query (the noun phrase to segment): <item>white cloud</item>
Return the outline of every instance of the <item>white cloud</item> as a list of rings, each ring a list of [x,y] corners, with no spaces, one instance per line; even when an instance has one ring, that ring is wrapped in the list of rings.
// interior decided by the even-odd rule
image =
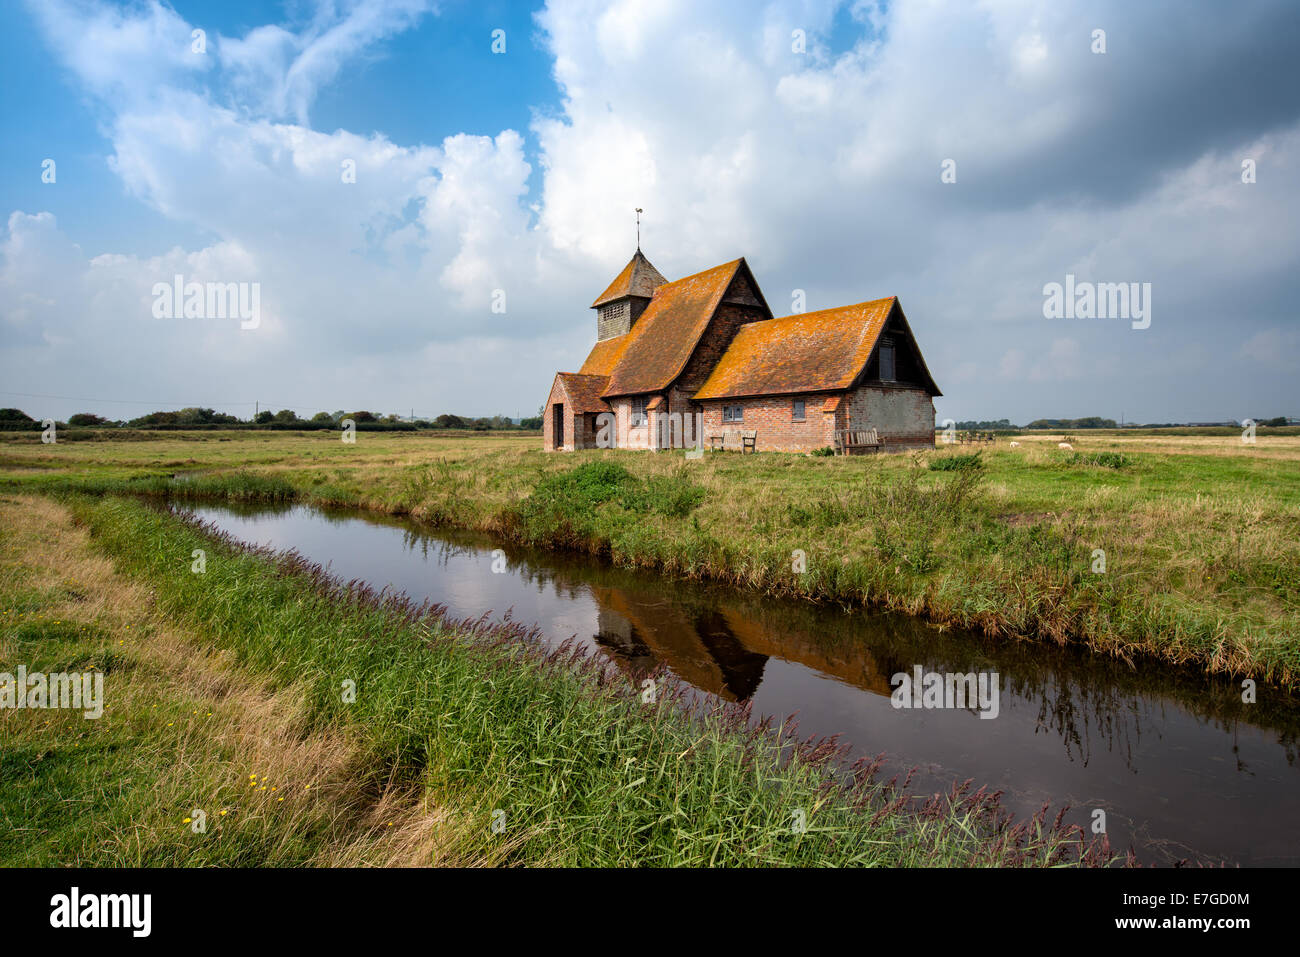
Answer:
[[[309,109],[319,89],[336,78],[345,62],[376,42],[410,27],[434,7],[430,0],[374,0],[370,2],[344,4],[342,13],[332,4],[321,4],[312,23],[299,35],[276,25],[257,28],[242,38],[221,38],[219,50],[222,63],[232,71],[237,88],[275,118],[293,117],[300,125],[307,125]]]

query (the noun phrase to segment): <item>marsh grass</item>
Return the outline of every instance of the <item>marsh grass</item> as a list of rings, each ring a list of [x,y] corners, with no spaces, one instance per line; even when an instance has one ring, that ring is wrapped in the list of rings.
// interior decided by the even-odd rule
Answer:
[[[1107,451],[1088,454],[1075,452],[1065,458],[1065,464],[1072,466],[1089,466],[1114,469],[1120,469],[1131,465],[1133,461],[1131,457],[1123,453]]]
[[[930,471],[974,470],[983,468],[984,463],[981,451],[973,453],[949,455],[941,457],[932,458],[929,463]]]

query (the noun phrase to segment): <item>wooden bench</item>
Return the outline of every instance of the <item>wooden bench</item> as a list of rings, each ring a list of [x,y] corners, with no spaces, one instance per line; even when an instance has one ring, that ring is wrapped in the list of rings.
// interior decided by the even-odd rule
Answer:
[[[714,432],[709,435],[710,448],[715,451],[726,450],[728,437],[735,439],[732,443],[733,447],[739,444],[742,455],[745,451],[756,452],[756,446],[757,430],[726,429],[721,432]]]
[[[859,452],[875,452],[881,449],[882,445],[876,429],[868,430],[836,430],[835,437],[836,452],[845,456]]]

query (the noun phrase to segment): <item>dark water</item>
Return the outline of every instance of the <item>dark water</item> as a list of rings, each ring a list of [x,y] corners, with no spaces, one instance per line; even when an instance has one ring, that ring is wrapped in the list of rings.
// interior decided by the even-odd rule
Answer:
[[[796,601],[771,600],[732,589],[666,580],[577,558],[503,546],[485,537],[427,529],[395,518],[294,507],[284,508],[199,507],[196,514],[249,542],[294,549],[338,574],[445,604],[455,617],[476,617],[488,611],[540,626],[548,642],[576,638],[608,656],[634,681],[661,662],[694,686],[730,700],[752,700],[756,714],[797,715],[801,734],[841,734],[857,754],[886,754],[889,771],[919,768],[912,790],[929,794],[966,779],[1004,791],[1004,804],[1018,815],[1033,813],[1046,801],[1072,808],[1066,820],[1089,825],[1093,809],[1104,809],[1112,848],[1134,848],[1144,863],[1161,864],[1183,859],[1256,865],[1300,864],[1300,706],[1284,694],[1261,686],[1255,704],[1242,704],[1240,685],[1151,664],[1130,665],[1030,642],[997,643],[912,620]],[[983,720],[972,710],[894,709],[890,676],[917,667],[944,672],[996,671],[1000,678],[999,714]],[[505,569],[494,573],[493,550],[500,548]]]

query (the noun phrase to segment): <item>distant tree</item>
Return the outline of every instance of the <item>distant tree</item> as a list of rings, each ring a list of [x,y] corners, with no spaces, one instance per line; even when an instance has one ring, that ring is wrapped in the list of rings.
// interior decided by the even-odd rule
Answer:
[[[219,413],[210,408],[188,407],[175,412],[175,423],[185,425],[232,424],[236,424],[240,421],[235,416]]]
[[[522,418],[519,423],[519,428],[525,430],[541,430],[543,423],[542,416],[534,417]]]
[[[283,409],[274,414],[274,421],[281,423],[293,423],[299,420],[294,410],[289,409]]]
[[[1287,426],[1287,417],[1284,416],[1280,416],[1261,421],[1259,424],[1266,426],[1274,427]]]
[[[344,416],[344,418],[351,418],[357,423],[369,423],[378,421],[377,417],[372,413],[368,411],[363,410],[350,413]]]
[[[29,423],[33,423],[37,421],[20,410],[15,408],[5,408],[0,410],[0,421],[9,421]]]
[[[69,417],[68,424],[72,426],[92,427],[110,424],[110,421],[91,413],[78,413]]]
[[[129,425],[134,426],[173,425],[178,423],[179,413],[174,411],[155,411],[130,420]]]
[[[450,414],[443,414],[436,417],[433,422],[433,427],[441,429],[459,429],[466,428],[468,425],[465,420],[458,416]]]
[[[419,429],[427,429],[431,427],[431,423],[425,419],[416,419],[414,425]]]
[[[315,414],[310,421],[314,424],[328,425],[333,424],[334,420],[333,416],[329,413],[323,411]]]
[[[254,422],[258,424],[265,424],[274,421],[275,415],[268,410],[263,410],[256,415]]]

